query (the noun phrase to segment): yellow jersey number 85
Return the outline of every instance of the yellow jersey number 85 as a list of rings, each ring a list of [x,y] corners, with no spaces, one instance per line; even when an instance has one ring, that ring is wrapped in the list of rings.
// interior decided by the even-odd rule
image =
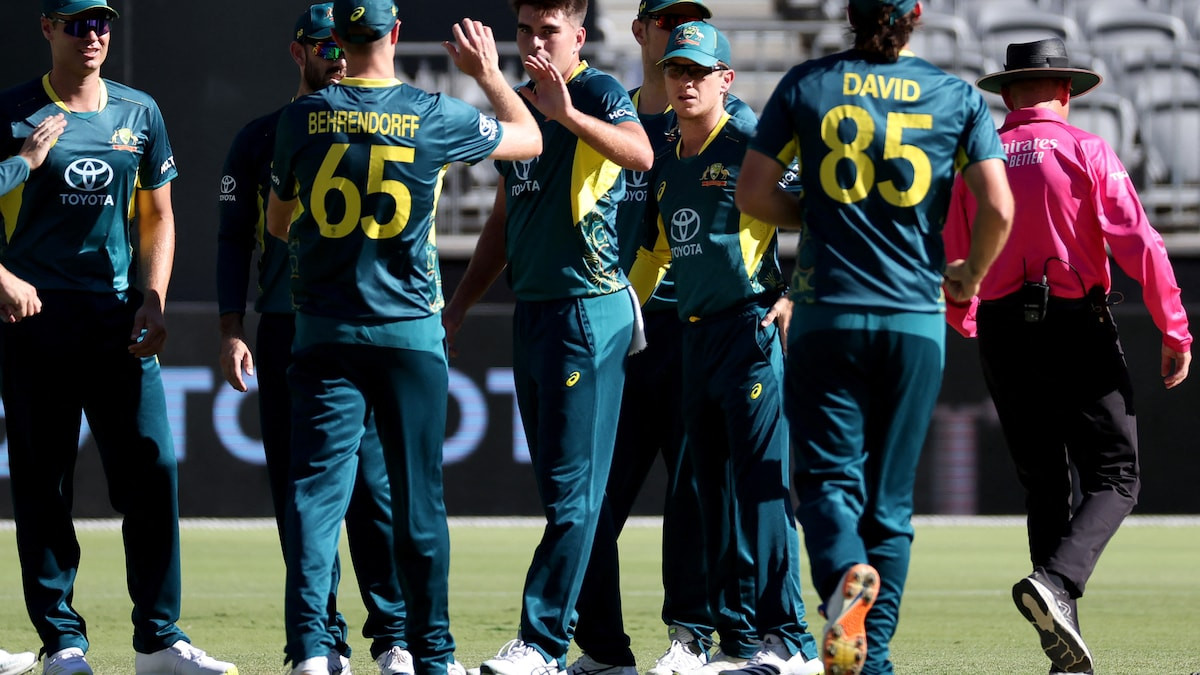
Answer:
[[[372,145],[370,149],[367,188],[367,195],[381,194],[390,196],[396,202],[392,218],[387,223],[379,223],[373,215],[362,216],[363,198],[357,185],[348,178],[336,175],[335,171],[350,146],[346,144],[333,144],[329,149],[316,175],[310,198],[311,211],[322,236],[329,238],[340,238],[348,235],[360,225],[365,236],[372,239],[387,239],[399,235],[407,225],[411,212],[411,192],[403,182],[383,178],[388,162],[413,163],[415,155],[414,148],[380,145]],[[325,204],[328,193],[333,191],[341,192],[345,205],[345,211],[340,221],[331,222]]]
[[[849,204],[865,199],[872,188],[877,187],[880,196],[887,202],[898,207],[910,207],[920,203],[930,190],[932,172],[930,160],[925,152],[917,146],[903,144],[902,139],[904,129],[932,129],[932,114],[888,113],[883,160],[897,159],[907,161],[913,168],[913,181],[907,190],[899,190],[890,179],[875,185],[875,164],[866,152],[875,134],[875,121],[867,110],[855,105],[841,105],[830,110],[822,120],[821,130],[822,138],[831,152],[825,156],[820,165],[820,182],[827,195],[838,202]],[[853,162],[856,170],[855,183],[844,188],[838,180],[836,170],[841,160]],[[843,142],[838,132],[840,123],[847,119],[854,121],[856,130],[855,136],[848,142]]]

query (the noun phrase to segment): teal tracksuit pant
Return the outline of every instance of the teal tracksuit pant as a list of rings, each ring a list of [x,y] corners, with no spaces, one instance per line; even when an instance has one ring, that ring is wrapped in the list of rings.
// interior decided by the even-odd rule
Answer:
[[[88,648],[86,622],[71,604],[81,555],[72,522],[73,480],[83,412],[86,416],[103,465],[111,505],[122,515],[128,591],[133,604],[133,648],[147,654],[188,638],[178,627],[181,587],[176,464],[158,359],[136,358],[127,351],[134,315],[141,304],[141,296],[41,290],[42,313],[1,327],[3,361],[2,377],[16,533],[26,606],[46,654],[70,647]]]
[[[524,589],[520,637],[564,668],[577,600],[590,557],[608,477],[622,395],[626,356],[632,336],[634,311],[630,293],[624,290],[607,295],[538,302],[518,301],[514,315],[514,382],[536,481],[547,523],[528,570]],[[613,557],[606,564],[616,565],[616,545],[605,547],[598,554]]]
[[[394,557],[407,611],[407,644],[420,674],[443,675],[454,651],[448,612],[449,537],[443,498],[442,455],[448,391],[448,369],[444,352],[393,348],[362,344],[319,344],[295,353],[289,375],[293,418],[291,486],[286,506],[284,547],[287,571],[285,590],[286,656],[293,662],[329,654],[337,639],[329,632],[327,603],[332,591],[330,571],[337,552],[341,526],[351,501],[358,470],[360,442],[373,415],[391,488]]]
[[[943,314],[882,311],[796,303],[789,330],[786,405],[796,457],[795,480],[798,504],[796,515],[803,528],[814,583],[822,598],[828,601],[845,571],[856,563],[870,563],[880,574],[880,590],[866,621],[868,656],[862,672],[867,675],[892,673],[889,644],[896,629],[910,558],[914,485],[918,462],[942,381],[946,327]]]
[[[783,412],[783,354],[776,325],[760,326],[771,303],[755,301],[683,326],[683,415],[690,453],[701,497],[703,523],[711,546],[706,561],[713,606],[721,612],[718,628],[724,653],[749,657],[767,633],[776,635],[794,653],[800,652],[810,661],[818,656],[816,643],[807,626],[799,576],[799,541],[792,511],[790,487],[788,425]]]
[[[365,427],[358,451],[358,464],[352,495],[345,519],[348,544],[358,586],[367,614],[362,626],[362,635],[369,640],[372,659],[394,646],[407,647],[404,602],[392,555],[393,543],[390,489],[378,435],[372,419]],[[295,333],[295,315],[291,313],[263,313],[259,318],[256,353],[260,421],[268,478],[281,545],[284,541],[291,455],[291,393],[287,381],[287,370],[292,361],[291,348]],[[334,652],[350,657],[349,626],[336,605],[341,576],[340,556],[335,555],[331,568],[330,595],[328,602],[328,629],[334,640]]]

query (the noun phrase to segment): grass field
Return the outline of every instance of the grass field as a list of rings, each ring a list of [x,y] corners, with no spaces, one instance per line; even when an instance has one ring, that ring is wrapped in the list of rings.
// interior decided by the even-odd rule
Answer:
[[[1010,588],[1027,570],[1024,529],[1017,520],[941,521],[919,520],[912,567],[893,653],[898,672],[924,675],[982,673],[1043,675],[1048,668],[1033,631],[1012,606]],[[1082,628],[1097,662],[1096,672],[1109,675],[1186,674],[1200,670],[1200,523],[1194,520],[1131,519],[1108,548],[1080,604]],[[275,531],[266,521],[199,521],[183,525],[184,601],[181,625],[198,646],[239,665],[242,675],[283,674],[282,567]],[[452,525],[451,611],[460,662],[473,667],[516,634],[524,573],[541,528],[530,521],[455,520]],[[110,523],[82,526],[79,536],[84,555],[74,604],[89,622],[90,660],[100,675],[133,673],[128,601],[119,531]],[[626,624],[641,671],[647,669],[667,645],[661,620],[660,531],[653,521],[638,521],[621,535],[622,579]],[[24,610],[11,523],[0,523],[0,647],[10,650],[36,649],[37,641]],[[356,631],[362,624],[363,609],[348,569],[340,597],[344,612]],[[366,642],[355,634],[353,668],[361,675],[375,673]],[[821,630],[804,562],[802,578],[814,630]]]

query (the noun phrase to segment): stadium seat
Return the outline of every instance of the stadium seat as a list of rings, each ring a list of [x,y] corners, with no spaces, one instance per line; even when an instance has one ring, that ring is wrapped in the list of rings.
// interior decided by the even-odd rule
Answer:
[[[1173,98],[1178,95],[1188,96],[1200,94],[1200,49],[1194,46],[1175,46],[1151,45],[1144,48],[1126,50],[1112,59],[1115,84],[1126,96],[1148,104]]]
[[[1071,99],[1069,118],[1070,123],[1103,138],[1111,145],[1132,175],[1139,175],[1144,159],[1144,152],[1140,145],[1138,116],[1133,102],[1115,91],[1095,90],[1082,97]]]
[[[976,32],[982,40],[985,53],[1003,61],[1008,44],[1029,42],[1054,37],[1061,38],[1067,45],[1069,52],[1082,43],[1083,33],[1076,21],[1068,16],[1037,8],[1023,5],[1019,2],[1004,3],[990,3],[980,8],[973,23]]]
[[[1021,10],[1026,9],[1035,11],[1053,9],[1039,0],[955,0],[953,13],[963,17],[970,25],[977,26],[978,15],[990,7],[1001,6],[1015,10]]]
[[[1081,19],[1084,35],[1095,51],[1118,54],[1127,49],[1141,49],[1151,45],[1185,45],[1189,39],[1189,29],[1180,17],[1151,9],[1132,0],[1106,0],[1102,2],[1081,3],[1087,7]]]
[[[1146,141],[1164,165],[1166,181],[1200,185],[1200,96],[1178,96],[1167,100],[1158,101],[1144,107],[1141,116],[1141,128]]]
[[[1192,96],[1180,96],[1143,107],[1140,113],[1141,128],[1149,153],[1147,157],[1147,171],[1149,184],[1140,190],[1143,204],[1155,225],[1161,229],[1188,229],[1193,232],[1200,217],[1200,95]]]

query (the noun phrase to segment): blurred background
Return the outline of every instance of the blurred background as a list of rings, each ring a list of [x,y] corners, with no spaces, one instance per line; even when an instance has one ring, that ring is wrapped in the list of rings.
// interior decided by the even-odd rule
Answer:
[[[151,93],[163,111],[181,175],[172,187],[179,240],[167,311],[171,337],[162,359],[180,472],[181,509],[184,516],[268,516],[271,510],[258,435],[256,395],[236,393],[224,383],[216,363],[218,341],[214,280],[217,214],[222,164],[235,133],[248,121],[283,105],[295,94],[298,73],[287,52],[293,22],[309,3],[302,0],[212,0],[201,7],[172,0],[109,0],[120,13],[102,75]],[[1073,65],[1097,69],[1106,79],[1101,88],[1071,103],[1071,122],[1105,137],[1125,162],[1152,222],[1166,240],[1189,313],[1200,317],[1200,0],[929,0],[911,47],[917,54],[972,82],[983,74],[1002,70],[1006,44],[1057,36],[1066,40]],[[512,391],[510,349],[511,294],[499,281],[465,325],[458,359],[452,359],[450,416],[445,450],[447,506],[453,514],[538,514],[538,504]],[[974,344],[950,332],[944,389],[928,439],[918,483],[917,511],[932,514],[1020,513],[1020,495],[979,370]],[[1192,445],[1200,434],[1196,378],[1167,393],[1157,372],[1160,337],[1145,311],[1138,286],[1114,268],[1114,286],[1126,299],[1114,308],[1137,390],[1145,485],[1138,513],[1200,513],[1200,466]],[[733,91],[758,111],[786,69],[806,59],[846,48],[844,2],[837,0],[705,0],[732,43],[737,77]],[[511,83],[523,79],[514,43],[515,18],[505,0],[461,0],[439,3],[400,1],[402,28],[396,56],[397,77],[422,88],[445,92],[486,108],[487,102],[470,81],[456,72],[441,45],[454,23],[466,15],[493,25]],[[496,174],[489,161],[473,167],[455,165],[448,173],[437,216],[445,295],[449,296],[460,278],[494,197]],[[640,84],[639,50],[629,31],[637,0],[592,0],[584,57],[632,88]],[[10,60],[0,76],[0,89],[40,76],[50,67],[48,48],[39,31],[36,0],[10,0]],[[78,516],[112,515],[93,443],[85,428],[76,485]],[[0,518],[11,517],[6,446],[0,441]],[[639,514],[661,511],[661,467],[637,506]],[[780,249],[790,270],[796,237],[786,235]],[[1005,113],[1000,97],[988,95],[998,124]]]

